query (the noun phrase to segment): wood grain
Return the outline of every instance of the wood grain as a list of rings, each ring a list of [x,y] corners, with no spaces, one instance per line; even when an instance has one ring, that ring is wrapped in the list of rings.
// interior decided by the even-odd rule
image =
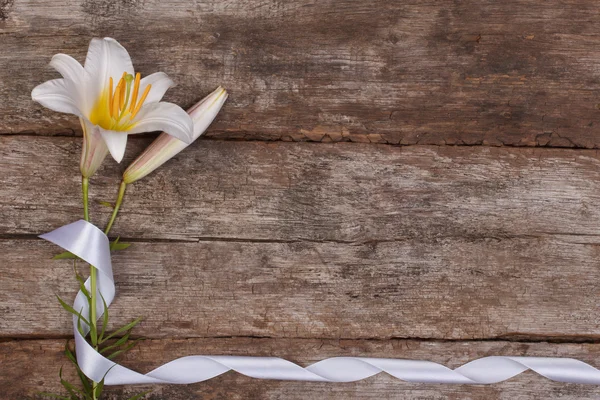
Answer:
[[[202,383],[188,385],[107,387],[107,400],[123,399],[130,395],[149,389],[153,390],[148,400],[180,400],[193,398],[214,399],[393,399],[401,398],[428,399],[468,399],[477,400],[500,399],[598,399],[597,386],[558,383],[550,381],[532,372],[526,372],[508,381],[492,385],[451,385],[413,384],[400,381],[383,373],[363,381],[342,384],[255,380],[229,371],[221,376]],[[197,354],[211,354],[277,356],[285,358],[305,366],[324,358],[343,355],[352,355],[430,360],[455,368],[474,359],[490,355],[514,355],[575,357],[598,367],[600,344],[566,344],[487,342],[425,342],[396,340],[390,341],[318,340],[226,339],[191,340],[155,340],[143,342],[138,348],[131,351],[122,363],[140,371],[146,372],[176,357]],[[65,365],[65,375],[73,376],[62,353],[64,342],[48,340],[0,343],[0,362],[4,369],[0,377],[0,390],[3,398],[33,399],[39,390],[59,391],[57,375],[60,365]]]
[[[152,337],[241,336],[351,338],[377,338],[410,337],[452,339],[519,337],[597,338],[600,321],[594,312],[598,305],[598,236],[599,160],[595,151],[469,147],[399,147],[350,144],[302,144],[207,141],[196,144],[147,179],[132,185],[114,233],[139,242],[125,253],[115,255],[115,268],[120,294],[114,306],[118,322],[143,314],[149,318],[141,333]],[[0,293],[5,316],[0,324],[4,337],[69,334],[68,321],[53,299],[53,291],[71,299],[74,292],[69,263],[48,261],[57,248],[29,238],[75,220],[80,212],[79,183],[75,177],[80,139],[9,136],[0,138],[0,232],[6,240],[0,243],[10,261],[6,263]],[[117,169],[109,163],[93,180],[92,191],[94,198],[110,199],[118,181]],[[147,142],[132,140],[129,158]],[[54,307],[53,312],[34,314],[41,307]],[[143,311],[148,307],[161,311],[149,316]],[[93,219],[98,220],[99,206],[92,210]],[[37,301],[27,288],[43,295]]]
[[[378,0],[366,3],[349,0],[299,1],[228,0],[224,1],[88,0],[37,1],[11,0],[0,3],[0,133],[80,134],[76,118],[46,110],[30,101],[30,92],[35,85],[58,76],[46,66],[54,53],[63,52],[83,60],[91,36],[113,35],[129,49],[136,66],[144,75],[161,69],[171,75],[179,86],[169,92],[166,99],[188,107],[221,83],[231,91],[230,100],[209,133],[211,137],[272,140],[347,141],[401,144],[476,144],[597,148],[600,142],[598,128],[600,122],[599,99],[600,29],[596,1],[440,1],[392,1]]]
[[[486,355],[572,356],[599,367],[598,284],[599,280],[600,156],[593,150],[600,146],[599,47],[597,4],[591,1],[403,1],[301,0],[293,2],[253,0],[196,1],[124,0],[0,0],[0,382],[0,399],[34,398],[39,390],[57,390],[64,338],[70,335],[70,321],[54,300],[55,293],[69,300],[75,295],[70,262],[48,260],[58,249],[34,236],[73,221],[81,214],[78,171],[81,132],[76,118],[44,109],[29,98],[33,86],[58,76],[46,66],[54,53],[64,52],[83,60],[91,36],[114,36],[130,50],[136,68],[144,74],[165,70],[178,84],[165,99],[187,107],[221,84],[231,92],[230,99],[206,136],[210,138],[273,141],[362,142],[366,144],[331,144],[200,141],[151,176],[129,187],[122,215],[112,232],[135,244],[113,258],[119,296],[110,311],[115,324],[143,314],[147,318],[135,333],[150,338],[122,362],[145,372],[177,356],[196,354],[274,355],[307,365],[325,357],[344,355],[428,359],[453,367]],[[261,381],[230,373],[198,385],[155,387],[151,399],[225,398],[305,399],[390,398],[457,399],[599,398],[597,387],[554,383],[529,372],[495,386],[406,385],[384,374],[352,385]],[[112,202],[122,169],[150,142],[145,138],[132,138],[123,166],[108,161],[92,181],[92,198]],[[107,219],[107,209],[94,203],[91,216],[100,227]],[[121,398],[139,388],[111,388],[110,399]],[[365,143],[469,146],[382,146]],[[558,147],[562,149],[515,149],[511,146]]]
[[[373,338],[488,339],[493,338],[575,340],[599,340],[598,283],[600,276],[598,243],[575,243],[565,238],[547,238],[533,239],[445,239],[423,242],[418,240],[358,245],[331,243],[258,243],[207,241],[192,243],[136,243],[126,251],[114,255],[113,262],[118,295],[111,309],[111,320],[120,326],[139,316],[145,320],[136,331],[138,335],[154,338],[176,338],[241,336],[344,339]],[[67,337],[72,331],[70,319],[55,299],[55,293],[69,301],[74,298],[76,286],[70,261],[48,260],[60,250],[52,244],[28,240],[2,240],[0,244],[4,265],[0,282],[0,337],[19,338]]]
[[[421,241],[455,237],[478,239],[486,238],[541,237],[549,235],[566,235],[577,241],[595,240],[599,233],[600,204],[600,158],[596,152],[558,149],[520,149],[477,147],[397,147],[340,143],[331,145],[246,142],[200,141],[153,174],[129,187],[120,217],[112,233],[127,238],[190,240],[211,239],[284,242],[305,241],[351,243],[355,244],[417,239]],[[0,234],[39,234],[71,222],[81,214],[80,185],[78,174],[80,138],[0,136]],[[126,160],[118,167],[108,158],[105,167],[92,180],[92,200],[114,201],[121,171],[149,142],[145,140],[131,140]],[[92,211],[92,220],[99,225],[104,225],[110,210],[97,205]]]

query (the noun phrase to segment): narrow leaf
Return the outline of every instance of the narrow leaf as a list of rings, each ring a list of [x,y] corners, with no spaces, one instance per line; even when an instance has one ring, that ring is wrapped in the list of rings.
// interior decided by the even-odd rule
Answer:
[[[92,392],[92,387],[90,383],[90,381],[87,377],[81,370],[78,365],[76,367],[77,373],[82,384],[87,394]]]
[[[92,346],[96,347],[98,343],[97,331],[95,326],[91,324],[90,329],[90,337]]]
[[[131,245],[131,243],[117,243],[119,244],[111,245],[111,251],[117,251],[126,249],[130,247]]]
[[[85,286],[84,283],[80,282],[80,289],[81,291],[88,300],[88,303],[91,299],[91,295],[90,293]]]
[[[65,381],[61,379],[60,382],[63,387],[65,387],[69,395],[68,398],[71,400],[79,400],[79,398],[76,393],[64,384]]]
[[[54,256],[55,257],[52,257],[53,260],[68,259],[76,259],[80,258],[70,252],[67,251]]]
[[[112,203],[104,201],[96,200],[96,202],[100,205],[113,209],[114,209],[114,205]]]
[[[94,398],[99,399],[102,392],[104,385],[104,379],[102,379],[97,385],[95,390],[94,393]]]
[[[103,340],[103,342],[121,334],[122,334],[130,330],[138,324],[143,319],[140,317],[126,325],[120,328],[116,331],[112,333]]]
[[[128,351],[132,348],[137,344],[137,340],[132,342],[124,348],[113,353],[107,356],[107,358],[112,360],[114,358],[119,355]]]
[[[83,373],[79,367],[75,356],[71,350],[69,346],[69,341],[67,341],[65,345],[65,353],[67,357],[74,365],[76,369],[79,378],[86,392],[86,393],[90,393],[92,390],[92,388],[88,379]]]
[[[130,331],[129,331],[115,343],[104,348],[100,350],[100,354],[101,352],[102,354],[108,351],[109,350],[119,347],[124,344],[126,343],[129,338],[130,334]]]
[[[105,379],[108,374],[116,365],[115,363],[114,365],[109,368],[104,375],[102,379],[97,385],[95,390],[93,393],[93,399],[99,399],[103,390]]]
[[[117,251],[126,249],[131,246],[131,243],[119,243],[120,237],[117,237],[110,245],[110,250],[113,251]]]
[[[70,349],[69,346],[69,341],[66,341],[65,346],[65,350],[64,352],[67,357],[70,361],[76,365],[77,365],[77,361],[74,355]]]
[[[81,318],[87,325],[90,325],[88,321],[78,312],[69,305],[66,303],[57,295],[56,297],[63,308],[70,313]]]
[[[109,318],[109,314],[108,307],[104,298],[100,292],[100,296],[102,300],[103,304],[104,311],[103,316],[103,321],[101,330],[100,334],[98,338],[98,343],[102,343],[105,332],[105,330],[108,324]]]
[[[63,386],[69,393],[71,400],[80,400],[79,395],[82,395],[84,399],[89,400],[93,400],[92,396],[89,394],[93,392],[90,385],[88,382],[84,387],[87,391],[85,392],[81,390],[77,388],[67,381],[62,378],[62,368],[61,366],[59,373],[60,382]],[[77,365],[77,370],[83,374],[78,366]]]
[[[77,327],[78,331],[81,335],[81,336],[85,337],[85,333],[81,325],[81,315],[79,315],[77,323]]]
[[[90,332],[90,337],[92,346],[96,347],[98,343],[98,336],[96,323],[92,325],[88,324],[90,329],[89,334]]]
[[[136,395],[126,400],[139,400],[143,397],[152,392],[152,390],[150,390]]]
[[[85,393],[81,392],[82,391],[78,389],[73,386],[73,385],[66,381],[62,378],[62,366],[59,371],[59,377],[61,385],[67,390],[72,400],[79,400],[77,393],[82,394],[85,396]]]
[[[74,264],[74,267],[76,278],[79,283],[80,289],[84,295],[89,299],[87,300],[91,299],[91,295],[87,288],[85,286],[85,282],[83,278],[78,272]]]

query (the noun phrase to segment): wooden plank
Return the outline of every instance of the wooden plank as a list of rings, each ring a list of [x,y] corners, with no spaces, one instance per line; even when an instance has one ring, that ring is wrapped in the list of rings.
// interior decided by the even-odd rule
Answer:
[[[600,29],[596,1],[461,1],[392,1],[378,0],[367,3],[345,0],[279,2],[256,0],[232,0],[191,3],[183,0],[165,2],[157,0],[119,2],[63,0],[15,0],[0,2],[0,98],[0,133],[32,132],[49,134],[81,132],[76,119],[43,109],[30,100],[30,91],[36,84],[58,76],[46,66],[52,55],[62,51],[83,60],[90,37],[108,35],[116,37],[130,50],[136,66],[145,74],[164,69],[180,86],[170,91],[166,98],[187,107],[221,83],[231,91],[231,98],[208,136],[212,137],[279,140],[352,141],[403,144],[481,144],[523,146],[598,147],[600,114],[598,110]]]
[[[597,367],[600,350],[599,344],[562,344],[494,342],[447,342],[391,341],[348,341],[245,339],[212,339],[208,340],[148,340],[129,353],[123,364],[145,372],[178,356],[198,354],[211,354],[279,356],[306,366],[326,357],[346,355],[378,357],[392,357],[430,360],[455,368],[473,359],[491,355],[517,355],[574,357]],[[581,385],[553,382],[531,372],[524,373],[508,381],[492,385],[442,385],[405,383],[385,374],[381,374],[363,381],[340,384],[256,380],[231,372],[203,383],[184,385],[110,387],[106,389],[107,399],[121,399],[147,389],[153,389],[152,399],[224,398],[229,399],[309,399],[325,398],[329,399],[368,398],[387,399],[408,398],[485,400],[494,398],[529,399],[535,398],[554,399],[598,399],[598,387],[591,385]],[[5,398],[19,398],[32,399],[40,390],[59,391],[58,372],[60,365],[65,365],[65,375],[73,376],[62,353],[64,340],[22,341],[0,343],[0,364],[4,367],[0,379],[0,390]]]
[[[466,339],[512,338],[573,340],[598,339],[600,320],[597,315],[600,274],[597,243],[577,243],[565,238],[546,237],[534,239],[444,239],[424,242],[417,240],[356,245],[333,243],[254,243],[211,241],[192,243],[136,243],[126,251],[114,254],[113,261],[118,295],[111,309],[111,320],[120,326],[140,315],[146,319],[135,332],[145,337],[173,338],[240,336],[298,338],[411,338]],[[74,298],[76,285],[70,261],[50,261],[59,248],[49,243],[27,240],[2,240],[0,246],[3,262],[0,284],[0,337],[35,338],[62,337],[71,333],[71,320],[55,300],[55,293],[69,301]]]
[[[597,306],[598,242],[599,159],[595,151],[555,149],[521,149],[470,147],[399,147],[350,144],[329,145],[201,141],[147,179],[132,186],[114,233],[140,241],[130,251],[114,256],[120,294],[113,313],[119,321],[142,314],[149,318],[141,333],[151,336],[181,335],[185,337],[254,335],[274,337],[377,338],[406,337],[436,338],[559,337],[596,337],[599,323],[593,311]],[[2,336],[68,335],[68,321],[53,299],[54,291],[70,300],[74,292],[68,263],[46,262],[56,250],[51,245],[23,240],[75,220],[80,212],[77,170],[80,139],[8,136],[0,137],[0,233],[8,262],[2,266]],[[116,188],[118,169],[110,162],[93,180],[92,195],[109,201]],[[147,140],[131,140],[129,160],[147,144]],[[179,303],[191,310],[185,315],[172,308]],[[148,315],[141,304],[148,305],[159,317]],[[92,215],[97,222],[101,206],[93,208]],[[36,313],[40,308],[54,307],[53,312]],[[41,297],[29,296],[32,287]]]
[[[599,232],[600,210],[596,205],[600,203],[600,159],[595,151],[575,151],[563,149],[520,149],[477,147],[396,147],[341,143],[328,145],[245,142],[200,141],[145,179],[130,186],[113,234],[128,238],[184,240],[215,239],[260,241],[328,241],[344,243],[371,243],[416,239],[423,241],[453,237],[476,239],[486,238],[543,237],[550,235],[570,235],[573,241],[596,241]],[[78,176],[79,138],[2,136],[0,143],[0,235],[39,234],[73,221],[81,215],[80,184]],[[120,172],[149,142],[145,140],[130,140],[127,158],[118,168],[111,159],[91,181],[91,200],[113,201],[116,194]],[[103,226],[110,210],[100,205],[92,209],[92,220]]]

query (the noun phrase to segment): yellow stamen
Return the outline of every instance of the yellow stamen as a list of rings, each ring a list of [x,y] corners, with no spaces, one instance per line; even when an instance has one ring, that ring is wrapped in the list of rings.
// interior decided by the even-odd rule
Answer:
[[[118,92],[118,96],[117,94],[117,90],[115,90],[115,95],[113,99],[113,109],[116,110],[114,117],[118,119],[119,117],[119,110],[121,109],[122,97],[124,97],[125,93],[125,86],[124,88],[125,82],[126,72],[124,72],[122,76],[117,85]]]
[[[134,119],[134,118],[137,114],[141,108],[145,100],[148,95],[152,85],[150,84],[148,84],[148,85],[145,89],[143,94],[138,104],[132,113],[130,117],[130,119]]]
[[[126,109],[130,99],[131,91],[131,85],[134,78],[131,74],[127,74],[125,78],[126,86],[126,96],[124,100],[124,102],[121,109],[121,117],[124,113]]]
[[[138,72],[135,76],[124,72],[121,78],[116,82],[115,78],[110,75],[108,84],[93,108],[90,113],[90,120],[93,124],[98,125],[106,129],[121,131],[128,131],[135,124],[133,120],[140,111],[151,90],[151,85],[147,85],[140,97],[141,76]]]
[[[120,81],[122,82],[122,86],[120,91],[120,95],[118,101],[118,109],[121,110],[123,109],[125,97],[125,80],[123,79]]]
[[[135,79],[133,93],[130,105],[130,112],[134,112],[133,111],[136,105],[137,98],[139,93],[140,81],[141,76],[138,72],[135,77]]]
[[[111,76],[109,79],[109,94],[108,105],[110,116],[113,117],[112,109],[113,95],[113,79]]]
[[[122,84],[121,85],[122,79],[117,85],[116,89],[115,90],[111,107],[111,115],[113,118],[117,118],[119,113],[119,103],[118,98],[119,100],[121,96]]]

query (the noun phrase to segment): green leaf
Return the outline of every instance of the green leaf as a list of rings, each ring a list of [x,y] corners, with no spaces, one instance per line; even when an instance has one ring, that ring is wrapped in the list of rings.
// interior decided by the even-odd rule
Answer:
[[[94,391],[93,392],[93,399],[99,399],[102,393],[104,385],[105,379],[105,378],[108,374],[116,365],[115,363],[114,365],[109,368],[104,375],[101,381],[97,383],[97,385]]]
[[[99,399],[102,392],[104,385],[104,379],[102,379],[97,385],[95,390],[94,393],[94,398]]]
[[[119,355],[128,351],[132,348],[137,344],[138,340],[135,340],[129,344],[124,348],[113,353],[107,356],[107,358],[112,360],[114,358]]]
[[[85,334],[81,325],[81,315],[79,315],[77,323],[77,327],[78,331],[81,335],[81,336],[85,337]]]
[[[109,318],[109,314],[108,307],[104,298],[100,292],[100,296],[102,300],[103,304],[104,311],[103,316],[103,322],[101,331],[98,340],[99,343],[102,343],[105,332],[105,330],[108,324]]]
[[[90,383],[90,381],[87,377],[81,370],[78,365],[76,369],[80,380],[87,394],[92,392],[92,387]]]
[[[126,249],[131,246],[131,243],[119,243],[119,241],[120,237],[117,237],[110,245],[110,250],[113,251],[117,251]]]
[[[114,209],[114,205],[112,203],[104,201],[96,200],[97,204],[113,209]]]
[[[69,347],[69,341],[67,340],[65,344],[65,350],[64,352],[67,357],[70,361],[76,365],[77,365],[77,361],[74,354],[72,352]]]
[[[95,325],[90,325],[90,337],[92,346],[96,347],[98,343],[97,329]]]
[[[81,275],[78,272],[76,265],[76,260],[74,260],[74,270],[76,278],[79,283],[80,289],[84,295],[88,298],[88,303],[91,298],[91,294],[85,286],[85,281]]]
[[[67,390],[72,400],[79,400],[78,394],[80,394],[87,398],[88,396],[83,392],[79,389],[75,387],[71,384],[63,379],[62,376],[62,366],[59,371],[59,377],[61,385]]]
[[[128,248],[133,244],[129,243],[119,243],[115,245],[112,245],[111,247],[111,251],[118,251],[123,250]]]
[[[138,324],[143,319],[140,317],[115,331],[105,338],[104,338],[102,342],[104,342],[114,337],[124,333],[130,330]]]
[[[83,373],[79,367],[75,356],[69,347],[69,341],[67,341],[65,345],[65,354],[69,360],[73,363],[76,369],[79,378],[87,394],[92,391],[92,387],[90,383],[88,378]]]
[[[151,390],[144,392],[136,395],[126,400],[138,400],[150,393],[153,391]]]
[[[109,350],[119,347],[124,344],[126,343],[129,338],[130,334],[131,331],[128,331],[127,333],[113,344],[106,347],[100,350],[100,353],[104,353]]]
[[[81,280],[79,280],[81,277],[78,278],[80,289],[81,291],[88,300],[88,304],[89,303],[91,299],[91,295],[87,288],[85,286],[84,282]]]
[[[68,259],[78,259],[79,257],[67,251],[54,256],[55,257],[52,257],[53,260]]]
[[[56,296],[57,298],[62,307],[67,311],[72,314],[79,317],[80,318],[88,325],[90,325],[86,318],[82,316],[80,312],[78,312],[69,305],[62,300],[57,294]]]

